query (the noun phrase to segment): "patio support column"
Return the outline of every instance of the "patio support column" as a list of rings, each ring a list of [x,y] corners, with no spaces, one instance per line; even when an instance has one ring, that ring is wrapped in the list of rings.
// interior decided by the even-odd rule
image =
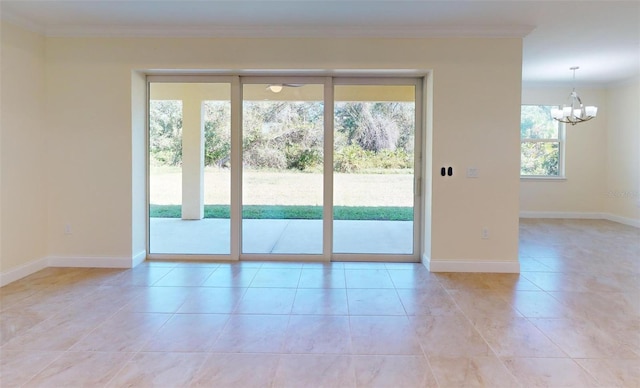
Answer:
[[[190,97],[183,98],[182,157],[182,219],[187,220],[198,220],[204,218],[204,134],[202,100]]]

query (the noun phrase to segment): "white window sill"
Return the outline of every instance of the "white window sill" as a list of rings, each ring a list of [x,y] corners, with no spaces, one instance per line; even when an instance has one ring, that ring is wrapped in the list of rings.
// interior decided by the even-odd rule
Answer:
[[[568,179],[564,176],[522,176],[520,177],[521,181],[565,181]]]

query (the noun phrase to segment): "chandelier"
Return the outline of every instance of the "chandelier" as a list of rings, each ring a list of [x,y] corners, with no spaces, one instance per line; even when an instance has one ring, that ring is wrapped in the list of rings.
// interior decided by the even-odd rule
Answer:
[[[575,90],[575,71],[580,68],[576,66],[569,69],[573,71],[573,90],[569,96],[565,105],[561,108],[556,108],[551,110],[551,114],[552,118],[563,123],[574,125],[591,119],[597,116],[597,106],[584,106],[580,98]]]

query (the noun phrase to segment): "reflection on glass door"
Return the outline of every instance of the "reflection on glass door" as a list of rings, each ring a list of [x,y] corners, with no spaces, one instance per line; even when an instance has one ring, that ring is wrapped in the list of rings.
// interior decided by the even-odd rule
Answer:
[[[414,254],[414,188],[415,100],[416,90],[414,85],[337,85],[334,89],[334,163],[333,252],[355,254]]]
[[[230,106],[230,83],[174,83],[150,82],[149,89],[149,241],[150,254],[230,254],[230,137],[231,133]]]
[[[242,254],[322,254],[323,240],[322,209],[323,205],[323,168],[324,84],[250,84],[243,84],[242,177]]]

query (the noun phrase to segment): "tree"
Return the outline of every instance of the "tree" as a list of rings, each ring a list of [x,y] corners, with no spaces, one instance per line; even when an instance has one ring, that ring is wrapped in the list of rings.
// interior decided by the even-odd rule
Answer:
[[[346,145],[357,145],[367,151],[379,152],[383,150],[395,151],[398,147],[410,152],[413,148],[413,141],[415,129],[414,120],[415,109],[414,104],[397,102],[342,102],[336,104],[335,118],[336,122],[336,129],[346,137]]]
[[[318,102],[250,101],[244,103],[243,163],[247,166],[255,168],[293,169],[304,170],[314,167],[322,161],[323,133],[323,104]]]
[[[162,164],[173,165],[180,165],[182,162],[182,101],[176,100],[150,100],[149,128],[150,152],[155,159]]]
[[[229,167],[231,147],[231,141],[230,136],[231,132],[230,115],[230,101],[207,101],[203,104],[205,112],[204,118],[205,122],[204,128],[205,144],[205,166]]]
[[[324,106],[323,102],[269,101],[244,101],[243,106],[243,165],[252,168],[291,169],[303,171],[320,168],[323,159],[324,119]],[[413,161],[414,122],[415,108],[413,103],[390,102],[344,102],[336,104],[335,165],[338,171],[351,172],[363,169],[411,168]],[[150,101],[150,152],[157,162],[167,165],[180,165],[182,161],[182,101]],[[204,114],[205,166],[228,167],[231,149],[230,101],[207,101],[203,104]]]
[[[550,112],[553,106],[533,105],[523,105],[521,109],[521,124],[520,128],[521,134],[521,175],[555,176],[559,175],[559,161],[560,151],[559,128],[558,122],[552,119]]]

